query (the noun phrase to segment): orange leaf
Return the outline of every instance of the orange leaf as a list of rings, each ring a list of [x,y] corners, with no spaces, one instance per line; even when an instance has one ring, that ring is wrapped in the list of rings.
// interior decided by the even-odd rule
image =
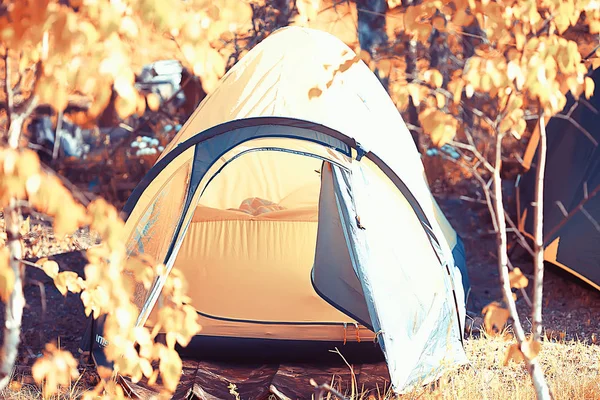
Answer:
[[[443,16],[439,15],[437,16],[436,16],[432,19],[432,23],[434,28],[441,32],[445,32],[446,30],[446,20]]]
[[[518,343],[513,343],[515,344],[510,345],[507,350],[505,356],[503,364],[505,366],[507,366],[510,361],[512,360],[518,363],[524,360],[524,356],[520,348]]]
[[[148,108],[152,111],[156,111],[159,109],[160,105],[160,97],[155,93],[149,93],[146,97]]]
[[[42,270],[51,278],[56,278],[59,272],[59,264],[54,261],[48,260],[46,259],[43,263],[39,264],[42,266]],[[36,264],[38,264],[40,260],[37,261]]]
[[[417,107],[419,106],[421,101],[420,90],[420,85],[416,84],[408,84],[407,87],[408,92],[413,101],[414,105]]]
[[[588,100],[594,93],[595,86],[594,82],[591,77],[586,77],[585,80],[585,95]]]
[[[528,278],[524,276],[521,270],[517,267],[518,268],[514,268],[514,270],[509,272],[509,278],[510,286],[513,288],[519,289],[527,287],[528,283]]]
[[[16,167],[18,176],[22,178],[27,178],[33,175],[38,173],[40,170],[40,164],[38,155],[34,151],[28,150],[24,150],[20,155],[17,161]]]
[[[322,92],[322,90],[321,89],[317,87],[314,87],[309,90],[308,95],[309,99],[313,99],[313,98],[321,96]]]
[[[136,112],[137,102],[135,98],[131,99],[124,98],[124,97],[119,96],[115,99],[114,106],[116,111],[120,119],[125,119],[132,115]]]
[[[425,79],[433,86],[436,88],[440,88],[442,86],[443,82],[443,77],[441,73],[441,72],[436,69],[431,69],[427,71],[426,71],[424,75]]]
[[[503,328],[507,321],[510,315],[509,311],[501,306],[498,302],[493,302],[485,306],[483,310],[484,318],[484,325],[487,332],[494,332],[494,327],[499,330]]]
[[[523,342],[521,348],[523,354],[530,360],[534,359],[539,353],[541,349],[541,344],[540,342],[535,340],[534,341],[532,337],[530,337]]]

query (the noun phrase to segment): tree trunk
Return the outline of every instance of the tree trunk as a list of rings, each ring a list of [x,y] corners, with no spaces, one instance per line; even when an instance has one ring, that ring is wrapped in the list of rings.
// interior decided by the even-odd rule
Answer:
[[[21,266],[22,248],[20,240],[19,217],[14,199],[11,203],[4,211],[4,215],[7,237],[7,246],[10,256],[10,265],[15,277],[14,286],[6,305],[5,314],[4,341],[2,347],[2,360],[0,366],[0,390],[7,386],[11,378],[12,372],[18,353],[23,310],[25,303],[23,292]]]
[[[544,263],[543,224],[544,179],[545,175],[546,153],[546,146],[547,142],[546,133],[545,118],[542,111],[539,122],[539,149],[536,176],[535,199],[535,206],[536,212],[534,216],[534,287],[532,317],[532,331],[534,336],[534,340],[539,341],[542,336],[542,317],[543,295]]]
[[[386,18],[385,14],[388,8],[386,0],[356,0],[357,9],[358,29],[358,37],[361,49],[366,50],[372,57],[379,46],[387,44],[388,39],[386,31]]]
[[[526,339],[524,331],[521,324],[511,290],[508,265],[507,244],[506,221],[504,213],[504,208],[502,192],[502,183],[500,174],[501,164],[501,157],[503,134],[496,134],[495,158],[493,175],[494,177],[494,191],[495,213],[498,229],[497,233],[498,249],[498,265],[502,290],[503,290],[504,299],[513,320],[513,326],[515,337],[520,347]],[[525,361],[532,380],[536,394],[537,400],[549,400],[553,398],[548,386],[542,369],[537,358],[529,359],[525,356]]]
[[[16,204],[16,199],[12,198],[4,212],[5,227],[7,238],[6,246],[9,251],[9,263],[15,278],[14,285],[5,308],[5,320],[4,335],[1,354],[2,358],[0,365],[0,390],[4,389],[10,381],[15,362],[18,355],[23,309],[25,305],[25,300],[23,292],[22,273],[21,268],[22,248],[20,238],[19,210]],[[11,73],[8,50],[5,52],[5,94],[7,102],[8,143],[11,148],[16,150],[19,145],[19,141],[24,122],[31,114],[37,103],[37,97],[34,93],[28,100],[24,111],[19,114],[14,110],[13,95],[11,84]]]

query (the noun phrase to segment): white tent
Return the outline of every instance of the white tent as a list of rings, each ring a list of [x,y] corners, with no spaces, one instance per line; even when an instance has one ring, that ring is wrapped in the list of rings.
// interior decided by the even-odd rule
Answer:
[[[384,88],[364,63],[355,61],[345,72],[337,69],[355,56],[351,49],[326,32],[289,26],[276,32],[257,45],[225,75],[216,90],[204,100],[133,193],[124,209],[128,216],[126,227],[129,251],[148,253],[168,266],[180,269],[190,283],[192,304],[198,311],[203,328],[186,350],[199,356],[223,354],[234,348],[237,355],[253,349],[282,356],[323,352],[338,346],[341,352],[374,353],[373,340],[380,344],[376,351],[385,356],[395,392],[402,392],[437,378],[448,366],[467,362],[462,342],[468,284],[462,243],[440,210],[427,185],[420,156],[401,117]],[[163,280],[159,279],[148,292],[139,286],[134,296],[140,309],[139,324],[151,324],[159,301]],[[101,324],[94,328],[101,339]],[[102,347],[95,343],[96,355]]]

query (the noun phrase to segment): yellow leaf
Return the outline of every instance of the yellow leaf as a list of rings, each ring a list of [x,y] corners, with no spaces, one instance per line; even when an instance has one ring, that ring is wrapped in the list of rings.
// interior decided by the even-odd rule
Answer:
[[[174,392],[178,385],[182,369],[182,362],[176,350],[162,346],[161,349],[159,370],[165,386],[169,391]]]
[[[79,293],[82,289],[84,285],[84,281],[73,271],[65,271],[59,273],[54,277],[54,281],[55,285],[62,295],[66,295],[68,291],[75,293]]]
[[[509,279],[510,285],[512,288],[521,289],[527,287],[528,283],[528,278],[524,276],[524,275],[520,269],[520,268],[517,267],[513,269],[515,270],[510,271],[509,274]]]
[[[24,236],[30,233],[31,229],[30,220],[29,216],[25,221],[21,224],[20,231],[21,236]]]
[[[148,108],[152,111],[156,111],[159,109],[160,105],[160,97],[155,93],[149,93],[146,97]]]
[[[42,104],[47,104],[54,108],[57,111],[63,111],[68,104],[67,89],[62,85],[53,77],[45,77],[39,80],[36,91]]]
[[[507,321],[510,315],[509,311],[501,306],[498,302],[493,302],[486,306],[483,310],[484,318],[484,326],[487,332],[494,332],[494,328],[501,330]]]
[[[321,96],[322,92],[322,90],[321,89],[317,87],[314,87],[310,89],[308,93],[308,98],[311,99]]]
[[[446,30],[446,20],[443,16],[439,15],[435,16],[432,20],[432,24],[434,28],[441,32],[445,32]]]
[[[38,155],[33,151],[29,150],[25,150],[20,154],[16,164],[16,171],[18,176],[22,178],[26,179],[35,174],[39,173],[40,169],[40,164]]]
[[[388,59],[382,59],[384,60],[380,60],[377,64],[377,68],[381,77],[384,78],[389,76],[392,68],[392,64],[390,60]]]
[[[524,360],[523,354],[518,344],[519,343],[515,343],[511,345],[510,345],[507,350],[505,356],[503,364],[505,366],[507,366],[510,361],[512,360],[518,363]]]
[[[435,94],[438,108],[442,108],[445,106],[446,102],[446,96],[441,93],[437,93]]]
[[[458,125],[457,120],[452,116],[434,108],[427,108],[420,113],[419,112],[418,118],[424,132],[430,136],[433,144],[436,146],[440,147],[449,142],[455,136]]]
[[[421,102],[420,89],[420,85],[411,83],[407,85],[407,89],[409,94],[413,101],[413,104],[417,107],[419,106]]]
[[[465,93],[467,97],[467,98],[471,98],[474,94],[474,89],[473,85],[469,84],[467,84],[465,88]]]
[[[588,99],[593,96],[595,88],[594,80],[589,76],[585,78],[585,95],[587,99]]]
[[[451,81],[448,85],[448,89],[453,95],[453,100],[454,104],[459,104],[462,97],[462,92],[464,88],[465,84],[463,80],[461,79]]]
[[[47,260],[41,264],[42,266],[43,271],[51,278],[56,278],[59,272],[59,265],[55,261]]]
[[[48,343],[45,348],[43,357],[37,359],[32,368],[32,375],[35,381],[39,384],[43,384],[43,391],[44,397],[49,397],[57,393],[59,386],[67,387],[73,383],[73,380],[79,378],[79,373],[77,369],[77,362],[73,357],[70,352],[58,349],[55,345]]]
[[[436,88],[440,88],[442,86],[443,82],[443,77],[441,73],[436,69],[431,69],[427,71],[426,71],[424,75],[426,80],[433,86]]]
[[[320,4],[320,0],[299,0],[295,2],[301,18],[306,21],[311,21],[316,19]]]
[[[132,99],[119,96],[115,99],[114,106],[116,111],[120,119],[125,119],[132,115],[136,112],[137,106],[137,102],[135,97]]]
[[[138,37],[139,31],[138,27],[134,19],[129,16],[124,16],[121,21],[120,26],[120,30],[119,28],[120,33],[125,35],[131,39],[136,39],[134,38]]]

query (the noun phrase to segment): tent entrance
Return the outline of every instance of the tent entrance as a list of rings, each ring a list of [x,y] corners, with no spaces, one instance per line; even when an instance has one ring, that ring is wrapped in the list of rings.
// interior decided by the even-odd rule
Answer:
[[[321,298],[312,286],[311,273],[314,261],[319,220],[319,200],[321,193],[321,171],[324,161],[321,156],[300,152],[293,152],[280,148],[263,148],[239,153],[224,163],[210,180],[202,193],[173,265],[182,271],[190,285],[189,295],[196,310],[204,317],[217,320],[254,323],[328,325],[356,324],[354,320],[341,312]]]

